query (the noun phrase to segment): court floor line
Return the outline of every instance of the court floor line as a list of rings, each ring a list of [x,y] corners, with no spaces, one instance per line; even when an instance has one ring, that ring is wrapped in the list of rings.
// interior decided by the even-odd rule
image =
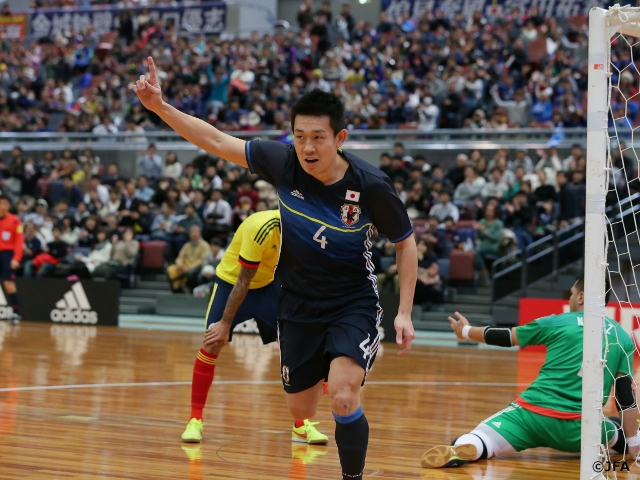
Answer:
[[[0,388],[0,393],[30,391],[66,390],[71,389],[108,388],[131,387],[181,386],[191,385],[191,382],[141,382],[139,383],[117,383],[95,384],[55,385],[31,386]],[[435,381],[367,381],[365,385],[388,386],[460,386],[483,387],[525,387],[530,384],[524,383],[490,382],[457,382]],[[280,385],[280,381],[275,381],[259,380],[255,381],[247,380],[222,380],[215,381],[215,385]]]

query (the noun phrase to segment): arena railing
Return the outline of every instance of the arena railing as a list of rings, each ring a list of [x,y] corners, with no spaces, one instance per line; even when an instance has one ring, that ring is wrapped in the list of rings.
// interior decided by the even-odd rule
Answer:
[[[583,256],[582,242],[584,241],[584,219],[564,228],[538,239],[527,246],[524,251],[518,250],[496,260],[492,265],[492,302],[494,303],[506,297],[517,293],[521,296],[527,297],[527,289],[536,283],[557,274],[561,270],[578,261],[582,260]]]
[[[492,266],[492,302],[494,303],[506,297],[517,293],[521,296],[527,296],[527,289],[533,287],[535,283],[556,275],[564,269],[583,259],[584,221],[580,221],[546,236],[530,244],[524,251],[518,250],[495,260]],[[636,193],[605,209],[609,229],[623,229],[623,222],[627,231],[635,231],[636,218],[640,211],[640,193]],[[640,244],[629,241],[618,235],[611,238],[623,238],[617,245],[618,252],[629,252],[629,261],[636,263],[640,260]]]
[[[504,148],[548,148],[555,132],[551,129],[515,129],[502,131],[459,129],[441,129],[429,131],[402,128],[402,129],[368,130],[350,130],[346,147],[357,150],[387,147],[390,142],[401,141],[411,148],[429,150],[454,150],[467,151],[473,148],[493,149]],[[196,146],[184,141],[175,131],[148,131],[143,134],[125,132],[109,135],[99,135],[89,132],[0,132],[0,144],[4,149],[8,145],[18,144],[29,150],[42,149],[42,144],[49,143],[52,149],[75,148],[79,143],[81,147],[92,146],[118,150],[139,150],[141,145],[153,142],[160,148],[166,147],[176,150],[196,150]],[[257,138],[277,140],[286,135],[287,131],[275,130],[262,130],[260,131],[227,131],[230,135],[247,140]],[[564,129],[564,137],[554,144],[565,149],[575,143],[584,144],[586,140],[586,129],[582,128]]]

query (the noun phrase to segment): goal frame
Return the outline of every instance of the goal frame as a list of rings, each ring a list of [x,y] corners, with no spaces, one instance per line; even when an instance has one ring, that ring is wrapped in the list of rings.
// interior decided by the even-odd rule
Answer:
[[[586,206],[585,224],[584,291],[584,333],[583,344],[581,446],[580,480],[604,479],[604,474],[593,466],[606,461],[606,452],[601,443],[601,431],[604,369],[603,348],[603,327],[605,315],[605,277],[607,270],[605,201],[611,160],[608,126],[611,92],[609,81],[611,74],[610,54],[612,37],[618,33],[640,37],[640,8],[621,7],[617,5],[608,9],[592,8],[589,13],[587,141]]]

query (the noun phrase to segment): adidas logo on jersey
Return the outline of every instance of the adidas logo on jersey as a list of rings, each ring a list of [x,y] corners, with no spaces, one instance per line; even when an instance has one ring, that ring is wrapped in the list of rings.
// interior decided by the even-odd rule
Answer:
[[[50,317],[53,322],[68,323],[97,324],[98,320],[98,316],[97,312],[93,311],[81,283],[77,281],[56,305],[56,308],[51,311]]]
[[[0,287],[0,318],[5,319],[11,319],[14,313],[13,308],[9,305],[3,292]]]
[[[496,428],[500,428],[501,424],[501,422],[492,422],[492,423]]]
[[[291,192],[291,195],[298,198],[303,200],[305,199],[302,193],[301,193],[297,190],[295,190]]]

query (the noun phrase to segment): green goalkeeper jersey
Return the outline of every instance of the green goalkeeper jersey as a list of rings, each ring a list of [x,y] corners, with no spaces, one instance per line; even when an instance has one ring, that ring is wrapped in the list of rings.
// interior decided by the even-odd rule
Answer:
[[[530,411],[555,418],[574,419],[580,418],[582,394],[583,330],[583,311],[546,317],[516,328],[516,334],[521,348],[532,345],[545,345],[547,349],[545,362],[537,378],[517,399],[517,403]],[[615,377],[619,374],[633,375],[634,345],[630,337],[616,321],[606,318],[606,332],[603,338],[603,350],[606,361],[604,373],[604,392],[603,405],[605,404],[611,391]]]

